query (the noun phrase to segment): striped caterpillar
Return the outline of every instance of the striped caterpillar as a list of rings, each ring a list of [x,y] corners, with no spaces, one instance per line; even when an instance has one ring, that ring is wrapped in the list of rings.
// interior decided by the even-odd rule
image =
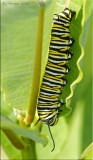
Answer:
[[[60,94],[61,95],[63,87],[66,85],[67,81],[65,78],[69,71],[70,67],[67,66],[68,61],[70,60],[73,54],[73,51],[69,51],[74,42],[74,38],[70,38],[70,31],[69,29],[71,20],[75,13],[75,11],[73,11],[67,8],[65,8],[63,12],[57,15],[56,13],[56,17],[53,20],[53,24],[51,34],[51,38],[50,42],[48,60],[45,68],[45,72],[43,76],[42,82],[38,99],[37,107],[39,119],[38,120],[36,123],[40,120],[44,123],[46,123],[48,126],[51,137],[53,141],[53,147],[52,151],[54,150],[55,146],[55,145],[52,134],[50,128],[50,126],[54,126],[58,121],[58,116],[61,112],[60,107],[65,103],[59,99]]]

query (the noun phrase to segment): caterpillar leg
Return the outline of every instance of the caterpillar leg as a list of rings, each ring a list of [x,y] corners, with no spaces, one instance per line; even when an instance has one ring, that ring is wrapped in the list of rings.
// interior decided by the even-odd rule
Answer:
[[[69,53],[71,56],[72,57],[74,53],[75,52],[71,51]]]
[[[68,53],[68,59],[69,61],[72,57],[74,53],[75,52],[71,51]]]
[[[69,43],[71,47],[75,41],[73,38],[72,39],[71,37]]]

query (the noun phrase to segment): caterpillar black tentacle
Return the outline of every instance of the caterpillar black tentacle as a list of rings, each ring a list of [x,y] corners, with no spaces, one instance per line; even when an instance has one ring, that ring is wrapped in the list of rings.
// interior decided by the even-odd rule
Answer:
[[[55,148],[55,143],[51,132],[49,123],[47,121],[48,129],[49,127],[49,132],[51,136],[53,143],[53,150],[52,148],[51,153]]]
[[[50,126],[54,126],[58,121],[58,116],[60,112],[62,112],[63,111],[59,108],[64,104],[63,100],[59,100],[59,97],[62,93],[63,88],[66,84],[67,82],[66,78],[65,78],[68,73],[71,67],[67,66],[68,61],[72,58],[73,54],[73,51],[69,51],[74,42],[74,39],[70,37],[70,31],[69,29],[71,20],[75,13],[75,11],[73,11],[67,8],[65,8],[64,11],[59,14],[60,15],[54,14],[56,15],[54,19],[53,20],[53,24],[51,32],[51,37],[49,49],[49,54],[47,63],[45,68],[45,72],[43,76],[42,82],[38,99],[37,108],[39,117],[38,121],[40,120],[48,125],[49,130],[53,143],[53,147],[52,151],[54,150],[55,146],[55,145],[52,134],[50,128]]]

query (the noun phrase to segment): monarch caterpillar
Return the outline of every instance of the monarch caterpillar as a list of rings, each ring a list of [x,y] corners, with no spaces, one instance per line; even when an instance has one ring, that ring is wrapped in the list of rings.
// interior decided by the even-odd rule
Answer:
[[[43,76],[42,82],[38,99],[37,107],[39,118],[37,122],[36,123],[40,120],[48,125],[49,130],[51,137],[53,141],[53,147],[52,151],[54,150],[55,146],[55,145],[52,134],[50,128],[50,126],[54,126],[58,121],[58,117],[59,113],[63,110],[60,110],[61,105],[65,104],[61,100],[60,102],[59,97],[62,92],[62,88],[66,85],[67,81],[65,78],[66,74],[68,74],[70,67],[67,66],[68,61],[70,60],[73,54],[73,51],[69,51],[70,48],[74,42],[74,38],[70,38],[70,31],[69,29],[71,20],[75,13],[75,11],[73,11],[67,8],[65,8],[63,12],[58,15],[56,13],[56,17],[53,20],[53,24],[51,34],[51,38],[50,42],[48,60],[45,68],[45,72]]]

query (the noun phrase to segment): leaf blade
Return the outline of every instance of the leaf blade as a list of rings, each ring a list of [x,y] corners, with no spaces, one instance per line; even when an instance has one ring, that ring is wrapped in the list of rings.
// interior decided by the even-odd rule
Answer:
[[[37,130],[33,129],[27,129],[22,127],[15,124],[8,118],[3,115],[1,115],[1,128],[4,129],[11,129],[12,130],[16,133],[20,135],[25,136],[37,142],[39,142],[43,145],[46,145],[47,143],[47,138],[43,135],[39,134]]]

